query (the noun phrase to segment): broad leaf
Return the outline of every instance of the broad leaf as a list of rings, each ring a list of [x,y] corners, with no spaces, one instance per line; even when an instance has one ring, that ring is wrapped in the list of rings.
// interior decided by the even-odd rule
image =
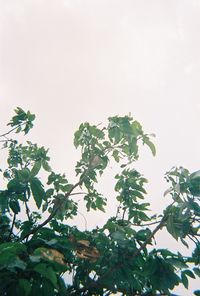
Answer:
[[[35,201],[38,208],[40,208],[43,200],[45,197],[45,192],[43,188],[43,186],[39,179],[35,177],[31,180],[30,187],[31,185],[31,190]]]
[[[41,264],[37,264],[34,268],[34,270],[40,274],[44,277],[48,279],[53,285],[56,289],[57,287],[57,277],[55,272],[52,268],[52,267],[47,264],[43,263],[39,263]]]

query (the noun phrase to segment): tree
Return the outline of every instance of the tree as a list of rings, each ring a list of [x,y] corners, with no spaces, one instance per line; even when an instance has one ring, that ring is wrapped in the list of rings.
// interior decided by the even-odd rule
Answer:
[[[75,167],[77,181],[74,185],[63,175],[55,172],[50,168],[48,150],[29,141],[21,143],[17,139],[19,133],[27,134],[32,127],[35,115],[17,108],[13,117],[9,123],[11,129],[0,136],[3,147],[7,152],[7,167],[1,170],[2,182],[0,193],[0,291],[2,296],[69,295],[110,295],[119,291],[123,295],[170,295],[175,286],[181,284],[188,288],[188,278],[200,277],[200,247],[199,238],[200,208],[199,204],[200,188],[200,171],[192,173],[183,168],[174,168],[165,175],[170,187],[166,194],[169,199],[169,205],[158,215],[149,215],[150,204],[144,201],[146,193],[145,186],[147,180],[132,166],[139,158],[138,148],[142,144],[147,145],[155,156],[155,148],[150,139],[150,135],[145,134],[140,123],[129,116],[120,117],[116,116],[108,118],[108,126],[101,127],[87,123],[81,124],[74,136],[74,144],[76,148],[81,148],[81,156]],[[115,216],[109,218],[103,227],[97,227],[90,231],[80,231],[76,226],[69,226],[68,219],[75,219],[78,212],[78,204],[74,199],[74,195],[82,193],[88,210],[106,211],[106,198],[96,190],[95,185],[107,167],[109,162],[114,160],[120,172],[115,176],[116,182],[115,188],[118,205]],[[158,231],[165,229],[178,241],[188,247],[188,241],[192,240],[194,247],[190,256],[186,257],[179,252],[175,253],[167,249],[160,249],[155,246],[155,238]],[[71,283],[64,281],[63,277],[66,273],[72,276]],[[47,172],[42,174],[45,181],[41,181],[41,171]],[[195,291],[194,295],[200,295],[200,291]]]

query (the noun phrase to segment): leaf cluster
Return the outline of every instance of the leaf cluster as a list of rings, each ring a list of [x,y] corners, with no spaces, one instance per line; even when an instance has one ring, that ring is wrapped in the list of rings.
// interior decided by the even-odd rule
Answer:
[[[147,179],[132,166],[139,158],[139,150],[141,145],[147,145],[154,156],[156,151],[150,135],[145,134],[140,123],[129,116],[120,117],[116,116],[108,118],[108,124],[104,126],[92,125],[87,122],[80,125],[74,136],[74,146],[80,150],[80,158],[77,162],[75,169],[77,176],[77,183],[70,182],[64,174],[57,173],[51,168],[48,150],[29,141],[23,144],[13,137],[9,138],[12,132],[23,132],[27,134],[32,127],[35,115],[18,108],[10,122],[11,130],[1,135],[3,146],[8,152],[7,169],[1,171],[2,183],[6,184],[0,191],[0,294],[5,296],[66,295],[110,295],[117,292],[123,295],[153,295],[160,294],[171,295],[175,286],[182,284],[188,289],[189,278],[195,278],[200,276],[200,252],[199,233],[200,211],[199,199],[200,193],[200,171],[192,173],[183,168],[174,168],[165,175],[169,187],[164,196],[169,199],[169,205],[158,215],[151,215],[150,204],[145,200],[147,195],[145,187]],[[79,206],[75,198],[78,193],[83,197],[87,211],[101,211],[106,212],[107,198],[96,189],[99,179],[106,169],[110,161],[114,161],[118,169],[118,173],[115,177],[116,182],[115,187],[116,214],[110,217],[103,227],[82,231],[73,225],[79,214]],[[191,240],[194,247],[190,256],[184,257],[180,252],[175,253],[165,249],[158,249],[155,243],[157,232],[165,229],[178,241],[188,247]],[[199,291],[195,291],[193,295],[199,295]]]

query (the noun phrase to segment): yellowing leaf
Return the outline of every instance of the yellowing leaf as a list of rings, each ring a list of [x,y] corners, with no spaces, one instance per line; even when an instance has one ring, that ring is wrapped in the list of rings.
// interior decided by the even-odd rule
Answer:
[[[58,263],[62,265],[67,265],[65,261],[64,255],[60,252],[54,249],[41,248],[41,253],[42,257],[46,258],[47,259]]]
[[[77,241],[78,244],[76,254],[80,259],[86,259],[90,261],[91,262],[96,262],[97,260],[100,256],[100,254],[96,247],[90,246],[89,247],[90,242],[86,240],[81,240]]]

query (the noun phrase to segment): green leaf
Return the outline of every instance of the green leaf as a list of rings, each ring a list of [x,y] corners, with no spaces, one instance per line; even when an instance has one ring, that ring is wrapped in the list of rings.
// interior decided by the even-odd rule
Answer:
[[[169,262],[177,268],[183,269],[184,268],[188,268],[188,266],[185,262],[184,263],[182,258],[179,258],[181,259],[176,258],[170,258],[165,260],[167,260],[167,262]],[[188,269],[189,275],[186,271],[185,269],[184,272],[184,273],[190,276],[191,276],[190,272]]]
[[[48,172],[51,172],[52,170],[49,164],[46,160],[43,160],[42,163],[43,169]]]
[[[194,295],[199,296],[200,296],[200,290],[195,290],[194,293]]]
[[[112,233],[112,238],[117,241],[121,241],[125,239],[125,233],[121,231],[116,231]]]
[[[57,287],[57,278],[56,274],[51,266],[48,265],[43,263],[39,263],[41,264],[37,264],[34,268],[34,270],[40,274],[44,277],[48,279],[53,285],[56,289]]]
[[[144,198],[143,194],[139,191],[135,190],[134,189],[131,193],[141,199],[145,199]]]
[[[149,147],[154,157],[156,154],[156,150],[155,145],[151,142],[147,136],[144,136],[143,138],[143,142]]]
[[[26,251],[26,246],[23,244],[16,242],[7,242],[9,243],[4,243],[0,244],[0,254],[5,251],[6,252],[11,252],[15,254],[20,254],[22,252]]]
[[[20,206],[18,201],[16,200],[11,200],[9,204],[12,211],[16,214],[18,214],[20,211]]]
[[[29,281],[26,279],[19,279],[18,285],[17,289],[19,289],[21,295],[26,296],[28,296],[31,290],[31,285],[30,281]]]
[[[170,214],[167,221],[167,225],[166,226],[169,233],[177,240],[178,240],[178,234],[175,227],[174,219],[172,214]]]
[[[118,150],[114,150],[112,154],[112,155],[117,163],[120,161],[119,152]]]
[[[200,269],[195,267],[194,269],[193,267],[193,270],[198,277],[200,277]]]
[[[194,279],[195,279],[195,276],[191,270],[186,270],[182,271],[185,272],[183,273],[190,277]]]
[[[39,208],[41,207],[42,201],[45,197],[45,192],[43,188],[43,186],[39,179],[35,177],[31,180],[31,183],[30,184],[32,193],[37,206]]]
[[[51,188],[47,190],[45,194],[45,198],[47,199],[51,197],[53,195],[54,191],[54,190],[55,189]]]
[[[19,258],[17,257],[16,256],[15,260],[14,260],[8,265],[8,269],[12,270],[16,268],[24,270],[26,269],[27,264]]]
[[[30,176],[31,178],[36,176],[40,170],[41,168],[41,161],[39,160],[40,161],[36,161],[30,173]]]
[[[12,271],[16,269],[17,268],[24,270],[26,267],[26,263],[20,259],[18,255],[19,255],[23,254],[26,250],[26,246],[22,244],[15,242],[10,242],[8,243],[4,243],[0,244],[0,269],[5,268]]]
[[[150,237],[151,233],[152,232],[148,229],[141,229],[143,230],[139,230],[136,234],[136,239],[140,240],[141,241],[145,241]]]
[[[188,279],[186,275],[185,275],[183,271],[181,274],[181,279],[183,284],[186,289],[188,289]]]
[[[16,179],[12,179],[12,181],[11,179],[7,185],[8,190],[11,191],[18,193],[22,193],[25,189],[25,188],[20,181]]]

